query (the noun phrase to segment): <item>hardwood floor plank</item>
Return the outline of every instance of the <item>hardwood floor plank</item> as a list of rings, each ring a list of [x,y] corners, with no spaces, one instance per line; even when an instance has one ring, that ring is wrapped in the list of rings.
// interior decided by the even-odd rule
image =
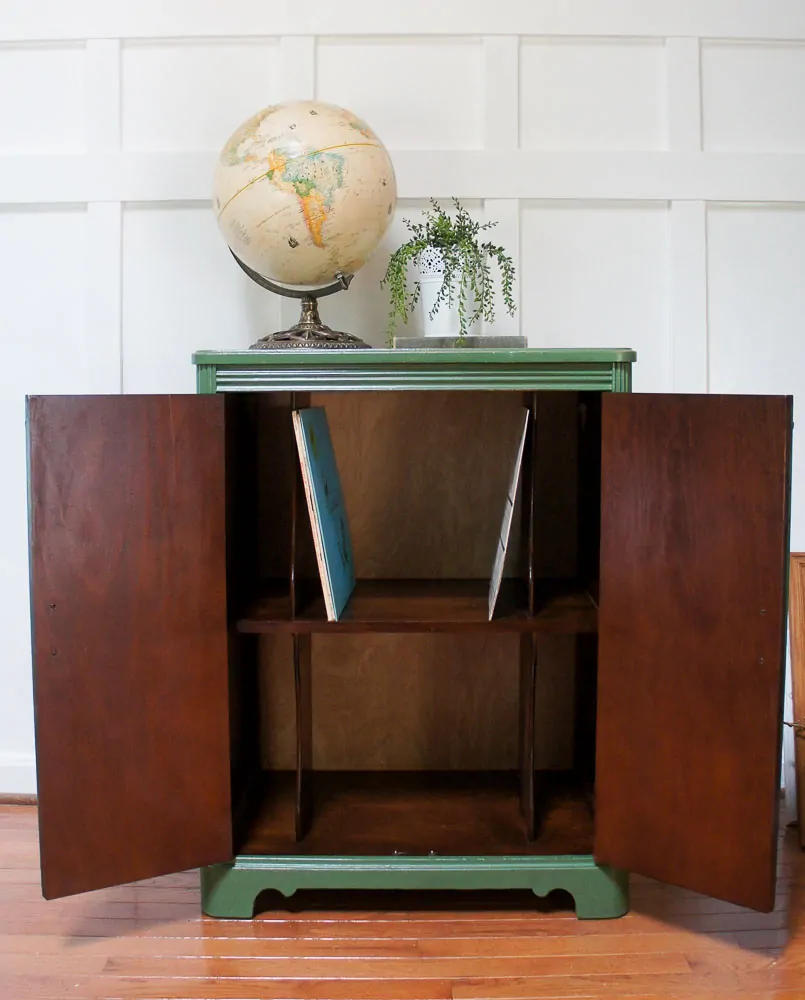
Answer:
[[[775,911],[760,914],[645,879],[634,878],[633,911],[620,920],[578,921],[572,911],[551,909],[528,896],[515,894],[322,894],[273,906],[253,921],[221,921],[200,915],[197,872],[187,872],[56,901],[43,901],[39,888],[36,809],[0,806],[0,1000],[250,1000],[535,1000],[632,1000],[805,1000],[805,859],[789,833],[783,841]]]
[[[99,977],[51,975],[43,975],[36,973],[11,974],[0,970],[0,999],[5,1000],[59,1000],[66,997],[77,997],[83,1000],[98,1000],[102,994],[98,993]]]
[[[58,934],[0,935],[0,964],[4,955],[102,954],[107,957],[191,958],[196,957],[281,959],[294,957],[315,958],[339,957],[352,959],[366,957],[443,959],[468,957],[493,959],[595,956],[655,955],[684,954],[689,958],[700,953],[716,958],[728,967],[761,967],[770,949],[780,950],[780,942],[759,937],[756,947],[743,946],[733,941],[691,932],[554,937],[493,935],[460,937],[386,938],[350,937],[346,927],[338,937],[228,938],[145,936],[67,938]]]
[[[12,955],[3,955],[0,961],[0,977],[8,975],[36,975],[49,974],[54,975],[99,976],[108,962],[102,954],[84,953],[77,954],[39,955],[20,954]]]
[[[746,994],[778,996],[780,990],[796,990],[796,984],[783,982],[776,969],[762,972],[712,975],[705,979],[693,972],[668,975],[615,975],[597,978],[586,976],[568,975],[561,983],[561,993],[551,980],[530,978],[508,979],[486,978],[455,983],[453,990],[454,1000],[524,1000],[528,998],[563,997],[592,997],[596,998],[639,997],[643,1000],[649,995],[676,1000],[681,997],[701,999],[705,994],[721,998],[725,995],[737,995],[746,1000]],[[803,986],[801,982],[799,986],[801,997]]]
[[[332,979],[342,976],[346,978],[397,978],[448,979],[481,975],[495,977],[553,977],[573,974],[595,976],[612,974],[659,973],[680,973],[689,971],[688,961],[683,954],[550,956],[533,958],[495,958],[472,956],[430,959],[389,956],[381,958],[352,957],[348,955],[324,958],[253,957],[232,959],[218,956],[153,958],[110,957],[104,968],[104,973],[122,976],[138,975],[147,978],[214,976],[229,979]]]
[[[105,982],[101,992],[92,1000],[379,1000],[453,1000],[452,981],[394,979],[390,980],[355,979],[313,980],[225,980],[214,978],[161,981],[133,978],[125,978]]]
[[[533,918],[513,919],[503,915],[499,918],[485,914],[474,922],[448,920],[370,921],[343,916],[339,919],[327,921],[224,921],[202,920],[198,917],[156,920],[146,917],[114,917],[77,912],[53,913],[49,902],[42,901],[38,906],[19,913],[17,917],[10,913],[0,917],[0,934],[62,934],[68,937],[117,937],[134,934],[144,937],[200,937],[225,941],[234,938],[260,940],[289,938],[302,939],[332,939],[383,938],[389,940],[473,936],[502,938],[524,936],[546,940],[560,936],[605,938],[614,935],[636,936],[680,931],[706,938],[745,933],[740,928],[700,930],[688,928],[653,918],[626,917],[616,921],[553,921],[549,915],[538,915]],[[785,928],[769,928],[761,923],[747,929],[746,934],[761,930],[783,933]]]

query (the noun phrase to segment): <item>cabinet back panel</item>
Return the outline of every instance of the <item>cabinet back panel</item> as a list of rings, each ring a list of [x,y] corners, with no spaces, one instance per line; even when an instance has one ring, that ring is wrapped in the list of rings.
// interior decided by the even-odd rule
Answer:
[[[519,393],[376,392],[314,395],[312,404],[326,406],[351,528],[357,576],[367,578],[484,578],[490,575],[512,461],[516,450],[523,411],[522,397]]]
[[[521,427],[524,395],[516,392],[313,393],[309,404],[326,408],[350,523],[358,578],[489,578],[511,469]],[[313,756],[316,769],[506,769],[517,765],[518,638],[510,636],[361,635],[313,637]],[[535,563],[538,576],[572,576],[576,571],[577,505],[577,394],[543,392],[537,396],[537,502]],[[570,767],[573,742],[574,642],[572,637],[553,636],[542,639],[537,704],[537,762],[539,767]],[[283,770],[294,763],[293,682],[290,640],[262,638],[263,764]],[[274,483],[265,445],[261,451],[266,489]],[[519,553],[521,524],[516,517],[512,532],[512,550]],[[509,573],[523,570],[516,557]]]
[[[519,808],[518,777],[515,771],[450,772],[317,772],[312,776],[313,814],[310,828],[302,841],[294,840],[294,775],[287,772],[267,775],[255,789],[253,819],[243,841],[238,844],[238,853],[307,856],[348,855],[383,856],[398,853],[409,855],[471,856],[569,854],[590,854],[592,846],[593,823],[583,788],[569,775],[556,772],[539,776],[545,810],[537,837],[529,843]]]
[[[264,580],[288,580],[291,561],[291,528],[293,484],[297,460],[291,416],[291,396],[287,393],[258,393],[256,453],[254,457],[253,473],[257,480],[260,516],[257,528],[257,548],[259,555],[259,575]],[[241,402],[238,394],[236,401]]]
[[[326,408],[349,516],[358,577],[366,578],[489,578],[522,417],[524,394],[513,392],[314,393],[309,402]],[[361,636],[313,637],[313,764],[320,769],[512,768],[517,762],[518,638],[510,636]],[[535,564],[538,576],[572,576],[576,571],[577,505],[577,394],[543,392],[537,396],[537,503]],[[570,767],[573,742],[574,642],[571,637],[553,636],[541,640],[537,704],[537,767]],[[265,637],[262,641],[263,760],[267,767],[285,769],[294,762],[293,687],[290,641]],[[512,550],[519,552],[520,519],[512,527]],[[516,559],[510,573],[523,571]]]
[[[309,404],[326,407],[350,523],[358,578],[489,578],[513,459],[521,427],[524,397],[520,392],[428,392],[316,393]],[[313,638],[314,766],[320,769],[505,769],[517,766],[518,638],[510,636],[412,635],[317,636]],[[538,576],[572,577],[576,571],[578,458],[577,453],[578,394],[550,392],[537,395],[537,499],[535,565]],[[575,644],[572,637],[552,636],[541,639],[537,705],[537,767],[569,767],[572,761]],[[294,766],[293,685],[290,639],[262,638],[263,761],[277,770]],[[514,518],[511,545],[519,553],[520,519]],[[268,489],[273,481],[270,470],[262,473]],[[523,570],[516,557],[509,574]]]
[[[313,762],[317,770],[507,769],[517,767],[519,637],[511,635],[368,635],[313,636]],[[573,731],[574,637],[543,636],[540,645],[536,722],[538,768],[565,768],[571,765]],[[261,637],[262,663],[263,763],[268,768],[282,770],[294,767],[293,682],[290,636]]]

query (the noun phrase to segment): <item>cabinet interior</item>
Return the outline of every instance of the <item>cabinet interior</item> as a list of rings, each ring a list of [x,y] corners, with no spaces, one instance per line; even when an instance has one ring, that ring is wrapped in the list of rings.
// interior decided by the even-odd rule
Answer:
[[[426,855],[587,854],[592,852],[597,608],[600,531],[601,393],[475,392],[235,393],[227,397],[228,608],[230,623],[230,696],[234,840],[239,854]],[[292,429],[291,408],[308,405],[326,407],[349,517],[358,585],[341,621],[326,622]],[[513,522],[506,576],[494,621],[487,621],[487,592],[524,406],[534,414]],[[534,692],[527,680],[532,635],[537,648]],[[524,787],[533,774],[531,808]]]

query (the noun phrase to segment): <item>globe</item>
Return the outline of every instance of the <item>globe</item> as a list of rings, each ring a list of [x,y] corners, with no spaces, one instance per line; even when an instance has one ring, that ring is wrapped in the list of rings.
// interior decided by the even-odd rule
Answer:
[[[215,173],[213,199],[219,227],[233,254],[260,275],[278,283],[310,289],[333,281],[338,274],[351,275],[363,265],[378,245],[391,222],[396,201],[396,180],[389,154],[373,130],[361,118],[338,106],[310,101],[299,101],[266,107],[242,124],[223,147]]]

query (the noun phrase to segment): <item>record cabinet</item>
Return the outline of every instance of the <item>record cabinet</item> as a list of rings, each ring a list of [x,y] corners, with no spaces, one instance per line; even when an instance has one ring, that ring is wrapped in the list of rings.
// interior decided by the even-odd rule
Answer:
[[[210,915],[251,918],[265,889],[289,895],[303,889],[567,889],[580,917],[613,917],[627,911],[630,870],[760,910],[773,906],[781,741],[792,406],[788,397],[632,394],[629,350],[431,350],[200,351],[195,396],[30,397],[28,407],[32,623],[43,893],[51,898],[200,866],[203,910]],[[326,407],[354,541],[357,586],[341,619],[327,621],[293,441],[292,410],[309,405]],[[487,619],[487,589],[523,406],[531,410],[511,554],[495,617]]]

